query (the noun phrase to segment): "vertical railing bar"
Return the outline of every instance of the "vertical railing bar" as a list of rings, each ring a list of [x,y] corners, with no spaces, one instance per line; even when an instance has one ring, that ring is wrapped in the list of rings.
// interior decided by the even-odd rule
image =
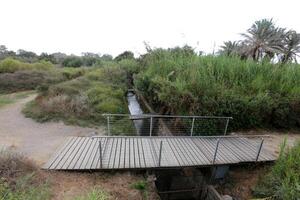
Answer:
[[[149,135],[152,136],[153,122],[153,117],[151,117],[150,120],[150,131]]]
[[[108,132],[108,136],[110,136],[110,118],[111,117],[107,116],[107,126]]]
[[[102,151],[101,140],[99,140],[99,146],[100,160],[100,167],[102,170]]]
[[[191,131],[190,136],[193,136],[193,131],[194,127],[195,117],[193,117],[192,122]]]
[[[256,158],[255,162],[256,161],[258,161],[259,157],[262,147],[264,140],[265,139],[261,138],[261,141],[258,151]]]
[[[215,164],[215,162],[216,158],[219,145],[221,138],[219,138],[217,142],[215,151],[213,160],[213,164]]]
[[[162,149],[162,145],[163,141],[160,141],[160,145],[159,156],[158,165],[160,168],[161,164],[161,159]]]
[[[229,122],[229,118],[227,118],[226,125],[225,126],[224,135],[228,134],[227,133],[228,126]]]

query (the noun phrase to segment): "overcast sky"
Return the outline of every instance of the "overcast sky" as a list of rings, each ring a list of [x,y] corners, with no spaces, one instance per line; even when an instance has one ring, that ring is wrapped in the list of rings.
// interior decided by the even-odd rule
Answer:
[[[145,52],[144,40],[153,47],[170,47],[187,44],[207,53],[212,53],[215,44],[217,50],[223,41],[240,39],[239,34],[245,31],[256,20],[264,18],[273,18],[277,25],[294,29],[300,32],[300,0],[294,0],[205,0],[184,0],[180,1],[174,0],[85,0],[0,0],[0,43],[5,45],[12,50],[23,49],[33,51],[38,53],[45,52],[51,53],[56,52],[73,53],[78,55],[82,52],[108,53],[115,56],[126,50],[132,50],[136,56]]]

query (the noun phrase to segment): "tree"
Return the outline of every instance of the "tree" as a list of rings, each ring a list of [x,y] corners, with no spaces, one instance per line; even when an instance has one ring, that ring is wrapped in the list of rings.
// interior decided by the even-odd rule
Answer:
[[[293,30],[289,30],[291,31],[286,32],[284,39],[284,41],[285,45],[283,50],[282,53],[281,59],[282,63],[285,63],[289,61],[296,61],[297,53],[300,53],[300,34]]]
[[[124,59],[134,59],[134,54],[130,51],[124,51],[124,52],[120,54],[116,57],[115,58],[114,60],[116,61],[120,61]]]
[[[86,52],[82,53],[81,60],[82,58],[82,64],[85,66],[91,66],[95,64],[100,58],[99,54],[97,54],[89,52]]]
[[[56,61],[53,55],[54,54],[49,54],[44,52],[39,55],[39,60],[49,61],[50,62],[54,64],[56,64]]]
[[[221,47],[221,51],[220,49],[218,53],[221,55],[231,56],[237,54],[238,54],[239,44],[237,41],[226,41]]]
[[[80,57],[74,56],[70,56],[66,58],[65,58],[62,63],[63,66],[68,67],[78,67],[82,66],[83,63]]]
[[[104,54],[101,56],[101,60],[106,61],[112,61],[113,59],[114,58],[110,55],[108,54]]]
[[[21,49],[20,48],[17,52],[17,57],[24,61],[29,62],[34,62],[38,60],[38,58],[37,54],[33,53],[35,52],[28,51]]]
[[[258,21],[257,21],[247,30],[247,34],[243,34],[241,35],[245,37],[244,43],[246,44],[247,48],[247,52],[248,56],[252,57],[256,61],[261,59],[265,56],[273,57],[275,53],[280,53],[282,50],[284,45],[283,42],[285,29],[280,28],[276,27],[272,20],[273,19],[263,19]]]
[[[13,51],[9,51],[5,45],[0,45],[0,59],[4,59],[8,57],[13,57],[17,54]]]

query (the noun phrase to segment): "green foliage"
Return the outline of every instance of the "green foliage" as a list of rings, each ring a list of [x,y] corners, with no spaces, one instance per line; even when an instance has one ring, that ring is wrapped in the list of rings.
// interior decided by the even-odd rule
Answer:
[[[115,57],[114,61],[115,60],[116,61],[120,61],[124,59],[134,59],[134,54],[130,51],[124,51],[124,52]]]
[[[143,199],[147,199],[148,193],[148,185],[146,181],[144,180],[140,181],[138,181],[132,184],[131,187],[135,189],[140,191],[143,195]]]
[[[1,107],[8,104],[13,103],[17,100],[20,99],[27,97],[31,92],[19,92],[17,93],[11,94],[7,94],[1,95],[0,93],[0,107]]]
[[[273,199],[284,200],[296,200],[300,198],[300,140],[294,147],[290,149],[286,149],[286,139],[281,148],[281,152],[279,158],[276,162],[274,166],[272,167],[271,172],[261,179],[257,186],[255,187],[254,192],[254,196],[259,197],[272,197]]]
[[[8,151],[0,151],[0,169],[1,167],[0,176],[0,199],[3,200],[45,200],[50,199],[50,193],[47,181],[37,172],[37,168],[30,162],[22,156],[18,154]]]
[[[63,60],[62,65],[65,67],[79,67],[83,65],[82,59],[80,57],[74,56],[69,56],[71,57],[67,57]]]
[[[49,70],[51,71],[31,70],[27,70],[25,71],[17,71],[13,73],[0,73],[0,93],[7,93],[20,91],[37,89],[39,87],[47,87],[52,84],[60,82],[64,80],[65,80],[61,73],[60,73],[56,71]]]
[[[61,119],[68,123],[77,124],[86,126],[97,125],[104,120],[102,116],[103,113],[127,113],[127,106],[125,97],[126,87],[126,72],[119,67],[103,67],[99,69],[92,69],[84,75],[68,81],[53,85],[43,92],[40,95],[35,101],[27,105],[23,111],[27,117],[30,117],[42,122],[50,120],[57,120]]]
[[[22,70],[49,70],[53,68],[54,67],[50,62],[42,61],[34,63],[30,63],[22,62],[18,60],[11,58],[7,58],[5,59],[0,61],[0,73],[11,73]]]
[[[110,199],[110,195],[106,192],[101,189],[97,188],[95,188],[87,194],[83,196],[77,197],[73,200],[106,200]]]
[[[164,108],[170,113],[175,114],[216,115],[232,116],[234,119],[229,127],[234,129],[238,129],[264,127],[288,128],[300,126],[298,118],[300,111],[300,67],[296,64],[279,65],[268,63],[258,63],[251,61],[245,61],[235,57],[215,56],[199,56],[195,54],[178,49],[177,50],[171,49],[166,50],[160,49],[152,51],[145,55],[141,61],[144,69],[135,79],[135,85],[151,102],[157,110]]]
[[[130,186],[133,188],[138,190],[143,191],[147,189],[147,182],[145,181],[139,181],[134,183]]]
[[[34,174],[29,174],[16,180],[15,186],[13,187],[11,186],[6,182],[4,180],[0,179],[0,199],[7,200],[36,200],[43,200],[50,199],[50,193],[47,184],[35,185],[31,184],[34,178]]]

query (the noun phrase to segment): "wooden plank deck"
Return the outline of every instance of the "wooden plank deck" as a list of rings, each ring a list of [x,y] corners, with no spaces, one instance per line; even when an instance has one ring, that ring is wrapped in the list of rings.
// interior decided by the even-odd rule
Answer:
[[[104,136],[102,137],[70,137],[57,153],[44,165],[43,169],[60,170],[88,170],[111,169],[136,169],[167,168],[194,167],[228,164],[235,164],[247,162],[255,162],[273,161],[277,158],[269,152],[262,146],[259,156],[257,161],[256,160],[261,142],[261,138],[249,139],[245,137],[188,137],[175,136],[159,137],[134,137]],[[220,140],[215,159],[214,157],[218,140]],[[160,145],[162,141],[162,149],[160,155]]]

